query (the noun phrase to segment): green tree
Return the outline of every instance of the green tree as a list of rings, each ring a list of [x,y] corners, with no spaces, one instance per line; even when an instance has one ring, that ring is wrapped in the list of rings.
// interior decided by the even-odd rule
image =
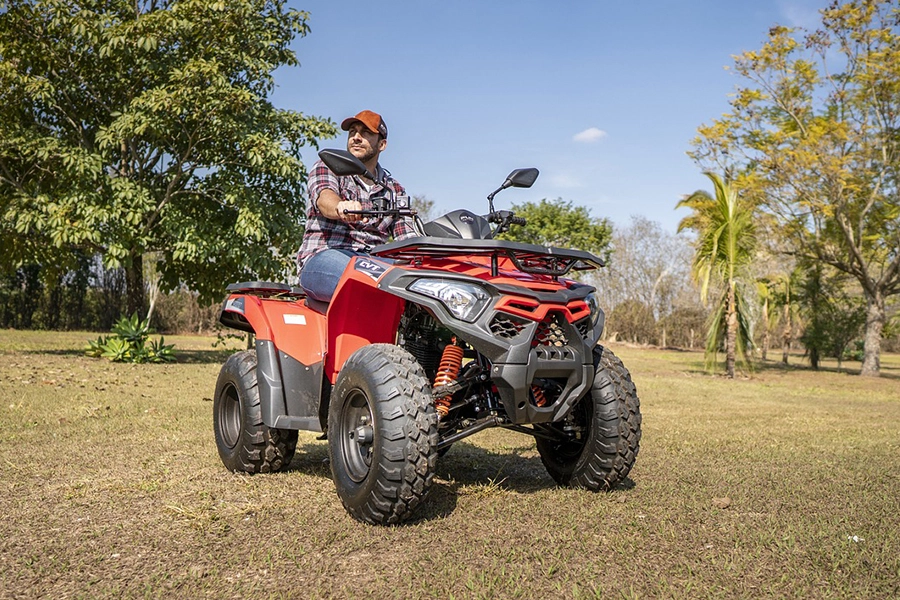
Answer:
[[[697,234],[693,264],[693,272],[701,287],[701,298],[706,306],[711,285],[721,284],[723,291],[710,317],[706,347],[707,361],[712,364],[719,346],[724,343],[727,375],[733,379],[736,359],[746,361],[746,349],[753,341],[750,331],[749,309],[741,283],[752,288],[753,282],[747,279],[748,269],[753,259],[756,242],[753,218],[754,206],[739,196],[734,188],[717,174],[706,172],[714,187],[714,196],[703,190],[699,190],[680,201],[677,206],[690,208],[693,212],[679,223],[678,231],[691,230]]]
[[[766,209],[777,218],[800,259],[824,263],[857,279],[866,299],[865,349],[861,375],[879,375],[881,339],[886,319],[886,299],[900,292],[900,135],[900,31],[897,26],[900,11],[896,2],[885,0],[856,0],[843,4],[835,2],[822,11],[822,29],[810,33],[779,26],[772,28],[762,50],[746,52],[735,58],[734,70],[748,83],[738,89],[731,103],[731,112],[699,129],[693,157],[706,168],[728,169],[740,186],[761,198]]]
[[[782,363],[787,366],[790,350],[798,330],[802,330],[804,323],[803,323],[801,307],[798,301],[798,293],[803,284],[804,272],[802,268],[796,267],[789,272],[782,272],[774,277],[771,284],[770,307],[776,312],[773,317],[774,325],[780,325],[782,330]]]
[[[513,204],[511,208],[517,215],[526,218],[526,226],[513,226],[511,230],[498,236],[502,239],[563,248],[573,248],[592,252],[605,260],[609,258],[612,227],[607,219],[592,217],[585,206],[574,206],[572,202],[559,198],[554,200],[542,199],[539,203],[529,202],[521,204]]]
[[[759,322],[763,326],[762,338],[760,346],[762,361],[766,361],[770,342],[770,334],[773,318],[773,314],[770,310],[772,299],[772,289],[770,280],[764,278],[756,280],[756,289],[757,295],[761,303],[761,312]]]
[[[6,270],[28,261],[64,265],[74,250],[102,256],[107,266],[123,266],[127,274],[128,312],[143,311],[143,259],[151,252],[158,253],[160,286],[170,290],[183,283],[213,299],[226,281],[259,277],[283,277],[302,233],[305,171],[299,148],[337,133],[332,122],[274,107],[267,98],[274,88],[273,70],[299,64],[289,43],[308,32],[307,13],[288,9],[285,0],[6,0],[0,20],[0,261]]]
[[[860,297],[848,294],[846,290],[845,273],[835,273],[820,262],[806,268],[797,298],[805,310],[807,324],[800,339],[806,348],[812,367],[818,370],[820,357],[829,356],[837,359],[839,371],[849,345],[861,335],[865,322],[865,308]]]

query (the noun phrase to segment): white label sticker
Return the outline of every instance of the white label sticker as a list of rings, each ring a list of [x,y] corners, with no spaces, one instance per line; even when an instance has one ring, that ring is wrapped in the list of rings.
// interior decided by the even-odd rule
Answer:
[[[283,314],[284,323],[287,324],[306,325],[306,320],[304,315],[298,314]]]

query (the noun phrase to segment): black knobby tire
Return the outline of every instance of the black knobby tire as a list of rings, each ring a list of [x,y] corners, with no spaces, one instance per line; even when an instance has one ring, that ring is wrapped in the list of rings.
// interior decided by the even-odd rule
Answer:
[[[399,347],[387,344],[374,344],[360,349],[350,356],[340,371],[331,396],[328,420],[328,433],[330,464],[337,493],[348,512],[356,519],[371,524],[393,524],[406,520],[421,502],[432,484],[437,456],[437,417],[431,397],[429,381],[421,367],[411,354]]]
[[[234,354],[225,362],[218,377],[213,405],[215,440],[221,460],[229,470],[253,473],[282,471],[288,467],[295,453],[298,437],[298,431],[270,428],[263,423],[257,377],[257,358],[254,351],[242,351]]]
[[[599,346],[594,351],[595,378],[590,391],[572,408],[576,424],[582,427],[581,439],[565,441],[553,441],[537,437],[536,444],[543,463],[554,480],[560,485],[599,491],[611,490],[627,476],[635,462],[641,436],[641,423],[640,402],[629,373],[621,361],[609,350]],[[562,433],[564,424],[560,422],[551,425]]]

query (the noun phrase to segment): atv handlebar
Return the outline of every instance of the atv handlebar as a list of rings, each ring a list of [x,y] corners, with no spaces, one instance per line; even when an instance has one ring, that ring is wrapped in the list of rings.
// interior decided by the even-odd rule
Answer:
[[[411,217],[417,215],[417,211],[415,209],[403,208],[396,208],[398,209],[375,210],[343,210],[343,214],[352,214],[364,216],[388,216]]]
[[[523,217],[518,217],[511,211],[502,210],[498,211],[493,211],[484,216],[489,222],[498,224],[498,226],[494,233],[497,234],[507,231],[511,225],[526,225],[526,219]]]

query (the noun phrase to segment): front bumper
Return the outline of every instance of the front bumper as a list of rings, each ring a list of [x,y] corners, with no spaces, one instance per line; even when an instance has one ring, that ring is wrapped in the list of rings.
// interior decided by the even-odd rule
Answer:
[[[380,288],[414,303],[428,308],[440,323],[455,333],[488,359],[491,364],[490,376],[511,422],[517,424],[551,422],[563,419],[593,383],[594,371],[592,350],[600,338],[604,324],[602,311],[594,325],[583,299],[594,289],[588,285],[548,292],[540,292],[517,286],[495,286],[486,282],[443,272],[393,270],[387,273],[379,283]],[[440,301],[406,289],[415,281],[424,277],[472,283],[476,282],[491,294],[491,301],[474,322],[468,323],[453,317]],[[563,389],[559,395],[544,406],[538,406],[532,399],[531,384],[537,379],[552,379]]]

